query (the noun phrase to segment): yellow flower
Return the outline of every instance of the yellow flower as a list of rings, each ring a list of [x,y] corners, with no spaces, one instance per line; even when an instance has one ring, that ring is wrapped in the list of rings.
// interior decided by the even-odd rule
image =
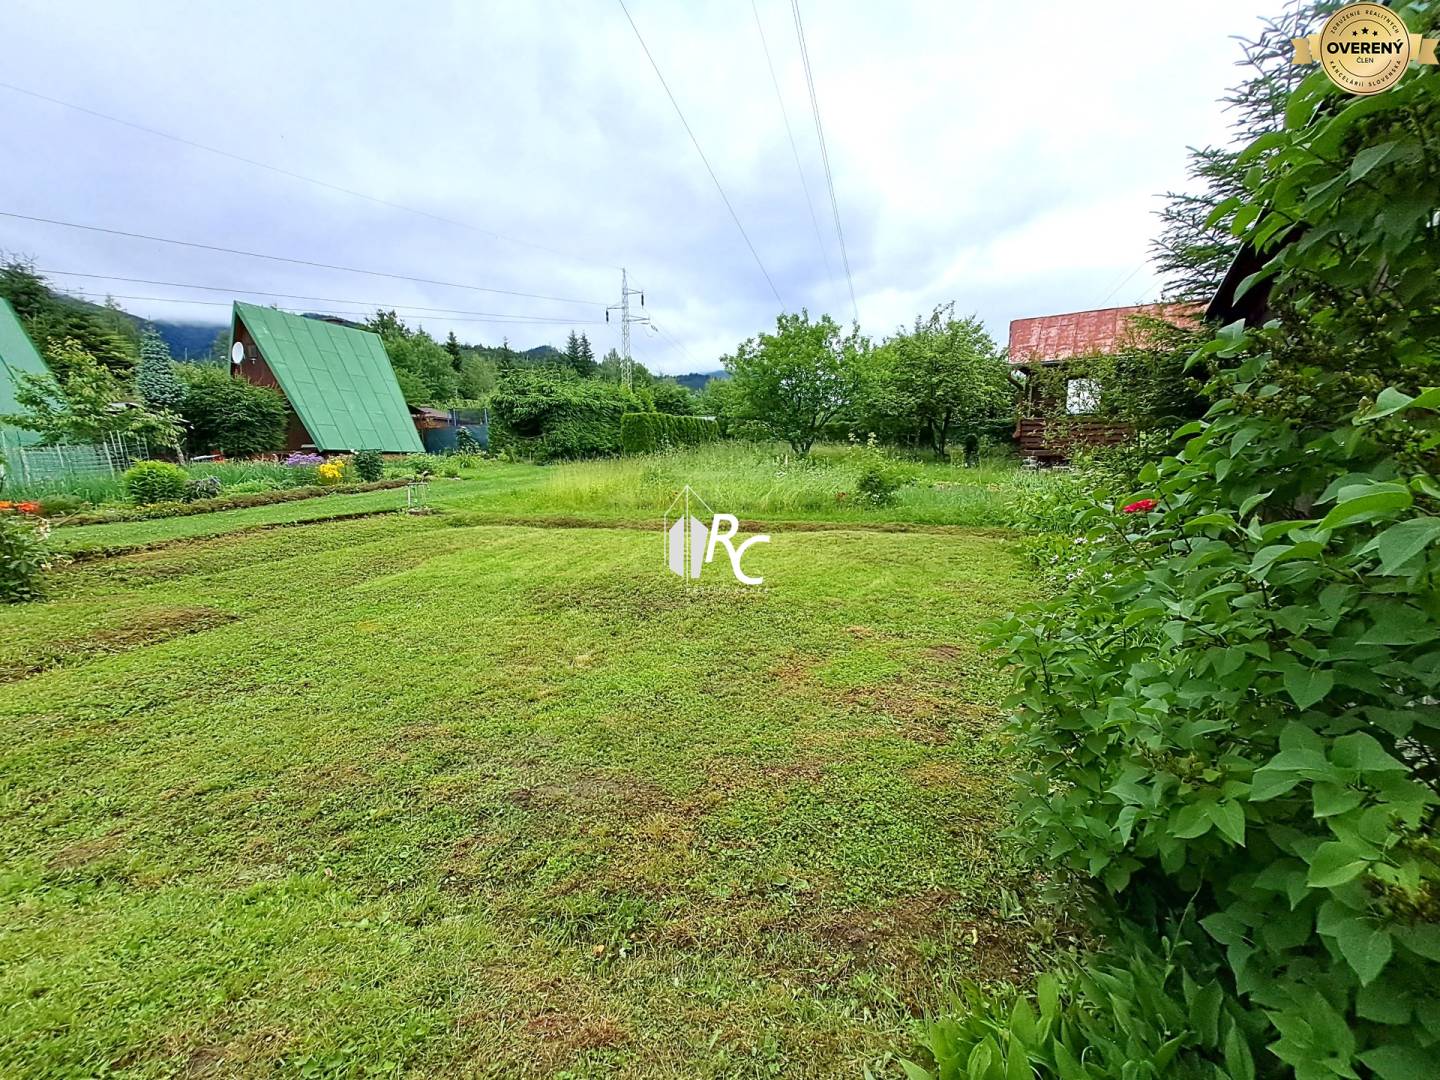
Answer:
[[[317,468],[318,476],[322,483],[338,483],[343,480],[345,471],[345,464],[343,460],[335,459],[326,462]]]

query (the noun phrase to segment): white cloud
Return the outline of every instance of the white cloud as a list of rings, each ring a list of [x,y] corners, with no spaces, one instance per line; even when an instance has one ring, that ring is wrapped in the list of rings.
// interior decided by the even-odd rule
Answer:
[[[259,3],[247,5],[24,0],[7,6],[7,82],[479,228],[467,229],[348,196],[0,89],[0,209],[409,275],[604,302],[614,299],[621,263],[647,288],[647,310],[670,336],[636,334],[636,356],[665,372],[709,367],[738,340],[772,324],[776,305],[616,3],[501,4]],[[1011,317],[1134,301],[1156,289],[1144,262],[1158,192],[1184,183],[1185,147],[1224,138],[1218,93],[1234,79],[1235,35],[1255,30],[1254,7],[1240,2],[1082,5],[807,3],[802,7],[864,329],[880,335],[944,300],[980,314],[1001,341]],[[849,308],[788,4],[758,2],[836,280],[828,280],[747,2],[629,0],[630,9],[786,303],[848,318]],[[597,308],[338,273],[0,219],[0,247],[34,254],[42,267],[404,305],[573,317],[604,350],[619,336]],[[499,325],[436,315],[414,320],[476,341],[561,342],[568,327]],[[79,281],[94,292],[224,300],[226,296],[167,287]],[[126,306],[152,316],[224,318],[224,309],[131,299]],[[490,229],[573,257],[494,239]]]

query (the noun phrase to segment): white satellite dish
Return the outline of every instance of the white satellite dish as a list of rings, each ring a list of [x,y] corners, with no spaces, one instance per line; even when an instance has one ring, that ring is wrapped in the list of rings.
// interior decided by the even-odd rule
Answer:
[[[237,365],[243,362],[245,358],[245,349],[242,342],[238,341],[233,343],[230,352],[232,363]]]

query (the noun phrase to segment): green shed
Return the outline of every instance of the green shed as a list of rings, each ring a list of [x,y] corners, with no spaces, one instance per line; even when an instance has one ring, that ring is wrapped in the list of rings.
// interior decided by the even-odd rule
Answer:
[[[286,448],[290,450],[351,451],[371,449],[387,452],[423,453],[423,447],[380,337],[374,333],[320,319],[291,314],[271,308],[235,302],[232,326],[232,375],[279,389],[286,398],[292,412]]]
[[[48,368],[25,331],[16,313],[6,299],[0,298],[0,415],[13,414],[21,411],[15,399],[15,394],[22,376],[27,374],[38,375],[48,374]],[[8,446],[32,445],[40,441],[40,434],[0,424],[0,453]]]

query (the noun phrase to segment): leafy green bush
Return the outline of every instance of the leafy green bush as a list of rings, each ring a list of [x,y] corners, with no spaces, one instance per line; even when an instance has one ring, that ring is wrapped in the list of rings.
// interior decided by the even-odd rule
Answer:
[[[222,483],[219,477],[213,476],[204,476],[190,479],[187,483],[183,499],[188,502],[219,497],[222,491]]]
[[[48,532],[44,522],[10,510],[0,510],[0,602],[10,603],[34,600],[42,595],[41,578],[52,556],[46,543]]]
[[[383,460],[380,450],[360,450],[353,456],[353,466],[356,474],[362,482],[373,482],[379,480],[383,473]]]
[[[1213,978],[1197,979],[1186,969],[1201,966],[1190,956],[1182,968],[1166,940],[1160,953],[1133,938],[1083,964],[1040,976],[1033,999],[1012,988],[992,994],[972,984],[965,986],[952,1016],[926,1025],[920,1040],[924,1061],[904,1063],[908,1080],[1031,1080],[1249,1080],[1257,1075],[1251,1044],[1258,1018],[1245,1014]]]
[[[169,462],[157,461],[143,461],[135,464],[122,475],[122,482],[128,498],[136,504],[143,505],[166,502],[177,502],[184,499],[189,481],[189,476],[182,468]]]
[[[465,427],[460,427],[456,433],[456,440],[454,449],[457,454],[476,454],[482,449],[478,439]]]
[[[46,495],[39,499],[41,516],[48,518],[63,517],[80,511],[88,505],[85,499],[77,495],[60,493],[58,494]]]
[[[916,476],[916,469],[892,457],[878,447],[876,437],[872,434],[867,443],[852,453],[856,471],[853,486],[859,500],[874,506],[888,506],[894,502],[901,488],[913,482]]]
[[[491,398],[492,444],[512,456],[527,455],[540,462],[617,454],[621,449],[621,416],[635,409],[638,402],[631,392],[618,384],[592,379],[582,380],[544,369],[518,369],[506,373]]]
[[[620,425],[621,444],[625,453],[649,453],[669,447],[696,445],[717,440],[719,436],[719,427],[714,419],[657,412],[633,412],[622,415]]]
[[[1141,925],[1191,909],[1227,958],[1219,980],[1267,1029],[1266,1067],[1280,1062],[1302,1080],[1433,1077],[1440,1042],[1440,708],[1440,454],[1440,352],[1440,247],[1434,241],[1440,165],[1427,140],[1440,124],[1440,72],[1412,70],[1394,91],[1348,100],[1318,72],[1304,80],[1288,102],[1286,130],[1265,135],[1249,152],[1248,197],[1235,201],[1237,229],[1267,260],[1258,277],[1272,283],[1266,327],[1227,326],[1195,359],[1212,372],[1206,417],[1179,430],[1174,452],[1140,471],[1138,490],[1077,510],[1086,556],[1070,589],[1005,621],[996,640],[1017,675],[1015,742],[1028,767],[1020,827],[1044,873],[1095,889],[1101,910]]]
[[[284,398],[276,391],[230,375],[225,369],[208,365],[176,365],[176,373],[185,387],[185,394],[178,411],[190,426],[188,444],[192,453],[217,451],[228,456],[239,457],[276,451],[284,445],[288,417]]]

